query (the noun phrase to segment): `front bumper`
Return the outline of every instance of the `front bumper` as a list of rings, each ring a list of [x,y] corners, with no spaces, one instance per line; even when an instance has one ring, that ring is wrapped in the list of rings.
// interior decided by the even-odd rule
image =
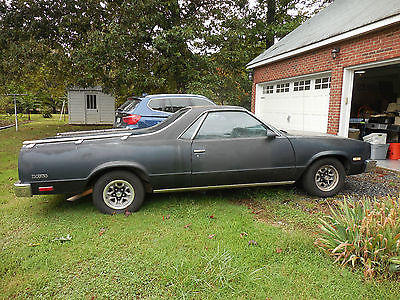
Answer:
[[[31,184],[25,184],[18,182],[17,181],[14,185],[14,192],[16,197],[31,197],[32,195],[32,191]]]

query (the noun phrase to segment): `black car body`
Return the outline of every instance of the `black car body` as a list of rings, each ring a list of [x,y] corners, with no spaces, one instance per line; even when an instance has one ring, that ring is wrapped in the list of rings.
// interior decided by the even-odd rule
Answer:
[[[235,107],[208,106],[184,108],[165,121],[153,127],[133,130],[125,129],[65,133],[49,139],[24,142],[19,158],[19,182],[15,184],[17,195],[58,194],[78,194],[92,188],[94,204],[103,212],[108,213],[138,210],[143,201],[145,192],[158,192],[197,189],[265,185],[288,184],[301,180],[309,193],[325,197],[336,194],[343,185],[345,175],[358,174],[366,170],[370,152],[370,145],[364,142],[332,136],[297,136],[284,133],[262,122],[244,108]]]

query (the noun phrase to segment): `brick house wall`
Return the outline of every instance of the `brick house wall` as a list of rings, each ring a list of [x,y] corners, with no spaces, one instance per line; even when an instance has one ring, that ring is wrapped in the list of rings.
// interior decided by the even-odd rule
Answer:
[[[400,57],[400,23],[388,28],[370,33],[351,39],[343,41],[321,48],[304,53],[300,55],[259,67],[254,69],[254,77],[252,89],[252,94],[251,109],[253,113],[255,109],[255,102],[256,84],[264,82],[327,71],[331,71],[331,85],[327,133],[333,134],[337,134],[339,130],[341,99],[342,90],[343,72],[344,68],[357,65]],[[331,50],[336,47],[340,47],[340,53],[334,60],[331,55]]]

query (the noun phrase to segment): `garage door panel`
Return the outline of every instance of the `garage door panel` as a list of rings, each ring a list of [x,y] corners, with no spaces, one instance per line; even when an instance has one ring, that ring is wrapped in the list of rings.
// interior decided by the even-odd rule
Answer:
[[[261,118],[266,122],[280,129],[284,129],[303,130],[303,115],[301,114],[275,113],[266,113],[259,117]]]
[[[299,98],[294,95],[290,95],[289,97],[288,95],[287,107],[287,111],[298,113],[302,113],[303,111],[303,104],[301,100],[299,100]]]
[[[319,115],[305,114],[304,117],[304,131],[319,132],[321,132],[325,133],[327,128],[327,124],[328,116],[326,115]]]
[[[266,122],[279,128],[284,128],[281,126],[285,126],[286,120],[286,114],[284,113],[280,113],[266,112],[259,116],[259,117]]]
[[[297,79],[290,82],[290,92],[276,93],[276,88],[272,94],[263,94],[262,97],[257,97],[255,112],[261,119],[279,128],[287,130],[300,130],[326,133],[327,129],[330,92],[330,88],[319,89],[315,89],[315,78],[321,78],[321,74],[313,79],[307,78],[311,83],[308,90],[294,91],[294,83],[303,79]],[[266,85],[274,85],[275,88],[277,84],[288,83],[286,79],[284,82],[267,83]],[[262,92],[262,85],[258,91]]]
[[[288,114],[286,118],[286,123],[284,129],[301,130],[303,130],[303,116],[302,114],[294,113],[292,114]]]
[[[286,96],[288,97],[272,97],[269,99],[264,100],[261,105],[260,110],[264,111],[280,113],[278,112],[301,112],[302,114],[303,108],[303,102],[296,98],[290,95]]]
[[[304,113],[319,114],[327,114],[329,107],[329,97],[323,96],[325,97],[312,96],[308,96],[310,97],[304,97],[303,101],[304,105]]]

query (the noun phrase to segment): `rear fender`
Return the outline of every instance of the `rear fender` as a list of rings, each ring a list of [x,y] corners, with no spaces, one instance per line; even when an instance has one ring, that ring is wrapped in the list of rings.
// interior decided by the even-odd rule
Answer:
[[[128,170],[134,173],[145,183],[150,183],[150,178],[146,169],[146,168],[139,164],[134,162],[122,161],[116,161],[112,162],[109,162],[102,164],[97,167],[89,174],[87,182],[87,186],[92,186],[97,179],[101,176],[106,173],[117,169],[119,170],[123,169]]]

